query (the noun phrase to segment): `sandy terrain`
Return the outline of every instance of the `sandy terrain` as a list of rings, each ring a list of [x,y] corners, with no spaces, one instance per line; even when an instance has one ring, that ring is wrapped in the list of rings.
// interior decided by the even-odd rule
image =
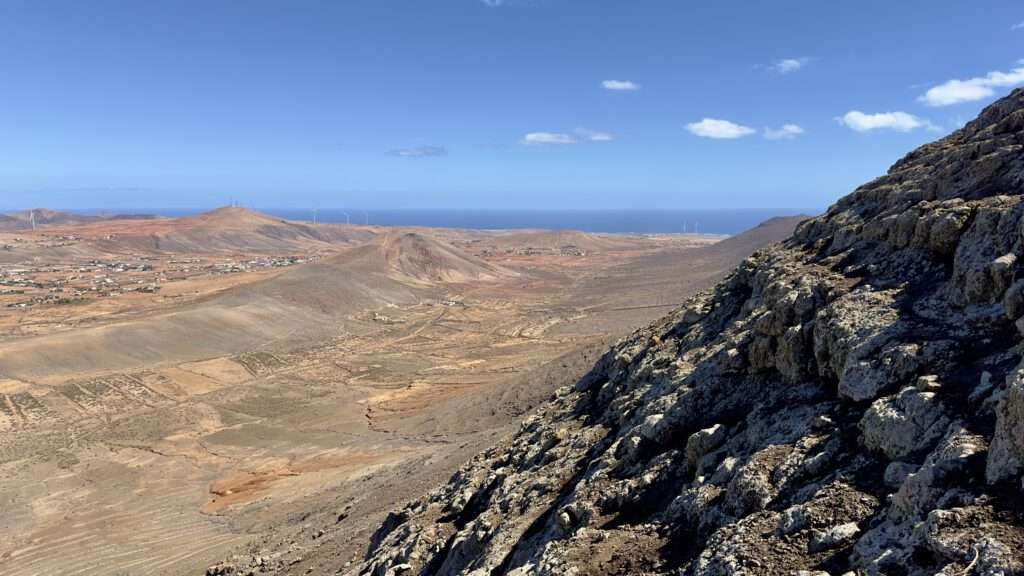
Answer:
[[[512,428],[520,416],[558,386],[580,376],[611,339],[646,322],[710,282],[757,246],[788,234],[792,219],[725,241],[707,237],[631,237],[537,231],[504,233],[321,226],[281,221],[235,208],[193,218],[89,222],[1,235],[0,268],[0,494],[0,572],[6,575],[59,574],[194,574],[230,554],[261,554],[301,574],[360,552],[351,546],[390,506],[439,481],[467,457]]]

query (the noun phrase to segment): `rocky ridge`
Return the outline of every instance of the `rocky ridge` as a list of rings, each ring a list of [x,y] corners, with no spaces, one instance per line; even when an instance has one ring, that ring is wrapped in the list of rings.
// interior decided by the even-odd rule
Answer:
[[[531,575],[588,574],[791,574],[1024,575],[1024,364],[1021,359],[1024,324],[1024,202],[1024,91],[1017,90],[953,134],[908,154],[885,174],[842,199],[823,216],[804,222],[790,240],[755,254],[715,288],[618,344],[575,386],[562,389],[522,424],[519,433],[472,459],[444,485],[390,515],[372,539],[363,564],[344,568],[347,574]]]

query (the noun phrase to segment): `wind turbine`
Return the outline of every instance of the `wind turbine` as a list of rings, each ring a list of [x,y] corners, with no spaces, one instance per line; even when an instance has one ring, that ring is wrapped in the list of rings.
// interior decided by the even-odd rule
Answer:
[[[30,210],[30,217],[31,225],[34,232],[36,229],[36,223],[34,214],[34,210]]]
[[[344,214],[346,217],[346,223],[347,225],[350,224],[350,215],[346,212],[343,211],[342,214]]]

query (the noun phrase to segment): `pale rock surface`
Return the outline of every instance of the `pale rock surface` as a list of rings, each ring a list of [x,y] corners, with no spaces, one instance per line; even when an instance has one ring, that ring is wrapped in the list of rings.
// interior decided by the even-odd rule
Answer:
[[[996,429],[989,455],[986,474],[989,481],[994,482],[1019,476],[1024,468],[1024,363],[1008,376],[1005,396],[1000,400],[997,412]]]

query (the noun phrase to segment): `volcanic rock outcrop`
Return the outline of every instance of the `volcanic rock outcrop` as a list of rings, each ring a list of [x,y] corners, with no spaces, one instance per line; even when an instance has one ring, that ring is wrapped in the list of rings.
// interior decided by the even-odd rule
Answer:
[[[875,574],[1024,575],[1024,364],[1021,359],[1024,324],[1024,91],[1017,90],[953,134],[908,154],[884,175],[842,199],[824,215],[801,225],[791,239],[755,254],[714,289],[617,345],[576,386],[562,389],[523,424],[519,433],[470,461],[444,485],[390,515],[373,538],[363,564],[349,567],[349,574],[533,574]]]

